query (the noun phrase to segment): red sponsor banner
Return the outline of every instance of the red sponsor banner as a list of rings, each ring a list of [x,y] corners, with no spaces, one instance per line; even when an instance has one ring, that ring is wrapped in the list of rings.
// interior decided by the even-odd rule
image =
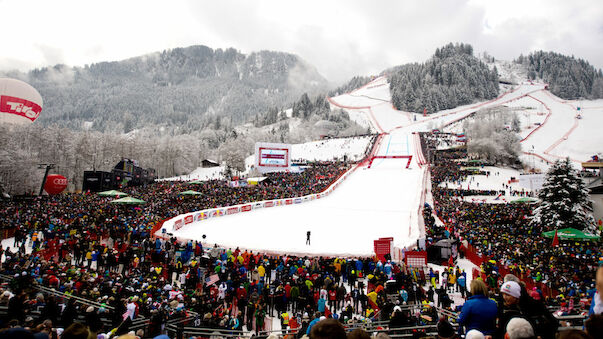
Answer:
[[[285,155],[283,154],[262,154],[261,156],[262,158],[271,159],[285,159]]]
[[[239,208],[237,207],[232,207],[227,209],[227,215],[230,215],[234,214],[239,213]]]
[[[190,216],[186,216],[184,219],[184,224],[188,224],[192,223],[194,219],[192,215],[188,215]]]
[[[380,240],[374,240],[374,250],[379,260],[384,261],[386,260],[385,257],[386,254],[390,254],[391,250],[390,247],[391,243],[392,242],[388,240],[384,240],[378,239]]]
[[[408,251],[410,252],[405,252],[405,261],[408,266],[414,267],[418,267],[427,266],[427,252],[425,251]]]
[[[293,200],[291,199],[286,199],[285,202],[286,205],[291,205],[293,202]]]
[[[274,202],[273,201],[269,201],[264,203],[264,207],[272,207],[274,206]]]
[[[241,211],[244,212],[246,212],[251,211],[252,207],[251,205],[245,205],[241,207]]]
[[[175,221],[174,225],[174,229],[177,230],[179,230],[183,225],[183,221],[184,220],[180,219],[176,221]]]
[[[41,113],[42,107],[35,103],[27,100],[15,97],[4,95],[0,97],[0,111],[3,112],[13,114],[27,118],[33,122],[39,115]]]

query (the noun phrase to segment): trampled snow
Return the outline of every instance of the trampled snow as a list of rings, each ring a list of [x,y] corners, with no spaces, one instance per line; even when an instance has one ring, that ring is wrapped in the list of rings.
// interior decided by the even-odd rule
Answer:
[[[530,113],[547,105],[552,111],[550,118],[524,142],[524,152],[533,145],[535,152],[543,157],[555,158],[546,154],[547,150],[556,155],[568,155],[572,158],[581,158],[587,153],[595,151],[603,142],[592,142],[602,137],[589,138],[586,147],[574,147],[584,140],[573,136],[578,131],[592,136],[601,121],[601,103],[584,103],[583,118],[568,139],[554,146],[575,123],[575,110],[546,92],[543,84],[523,83],[493,100],[439,112],[425,117],[421,114],[397,111],[391,106],[388,79],[381,77],[359,89],[330,99],[332,108],[341,108],[347,110],[352,118],[371,122],[374,129],[386,132],[379,146],[378,155],[414,155],[410,169],[405,169],[406,159],[376,159],[369,170],[366,165],[360,167],[329,195],[306,203],[260,209],[191,223],[174,232],[167,222],[166,231],[185,239],[202,239],[202,235],[206,235],[206,244],[262,250],[270,252],[351,255],[370,255],[373,251],[373,240],[382,237],[394,237],[395,247],[412,246],[420,235],[418,227],[418,213],[425,170],[418,166],[413,132],[424,131],[453,123],[482,108],[508,105],[532,107]],[[295,154],[296,149],[303,150],[317,159],[331,159],[342,146],[329,142],[322,143],[323,149],[315,146],[292,147],[293,158],[303,158]],[[510,174],[503,171],[500,176],[487,178],[476,178],[474,184],[479,180],[481,188],[499,188]],[[311,231],[311,245],[305,245],[307,231]],[[355,152],[364,151],[361,146],[355,146]],[[525,134],[532,132],[534,125]]]
[[[519,179],[521,172],[517,170],[509,168],[504,168],[489,166],[484,166],[481,170],[485,172],[490,172],[490,175],[470,175],[465,180],[455,183],[444,183],[440,184],[441,187],[456,188],[466,190],[470,189],[487,190],[504,191],[505,195],[498,197],[497,195],[491,196],[465,196],[463,200],[471,202],[506,203],[520,198],[520,196],[511,196],[511,190],[521,192],[521,191],[530,192],[528,188],[524,187],[517,181],[512,181],[512,179]]]

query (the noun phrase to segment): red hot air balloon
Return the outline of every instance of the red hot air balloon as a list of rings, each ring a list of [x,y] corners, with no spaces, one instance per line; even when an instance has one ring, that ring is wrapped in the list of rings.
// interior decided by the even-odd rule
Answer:
[[[55,195],[60,193],[66,188],[68,183],[67,179],[63,176],[58,174],[49,174],[44,185],[44,190],[50,195]]]
[[[41,112],[43,103],[42,98],[36,89],[23,81],[9,78],[0,78],[0,123],[29,124],[37,119]]]

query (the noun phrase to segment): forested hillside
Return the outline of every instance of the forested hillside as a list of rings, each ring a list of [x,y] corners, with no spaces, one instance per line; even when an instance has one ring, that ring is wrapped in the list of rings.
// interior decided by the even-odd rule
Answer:
[[[450,44],[437,49],[434,56],[424,64],[415,63],[399,66],[385,72],[390,80],[390,87],[393,105],[399,110],[430,113],[471,103],[477,100],[486,100],[498,96],[498,77],[496,68],[490,70],[486,65],[473,55],[473,49],[471,45],[465,44]]]
[[[19,78],[29,83],[39,91],[44,99],[44,110],[38,122],[44,125],[56,124],[77,130],[88,128],[98,131],[127,132],[137,129],[157,130],[159,126],[167,130],[178,129],[178,133],[187,133],[218,125],[238,125],[270,107],[283,106],[299,97],[304,92],[315,93],[326,90],[326,80],[313,68],[294,55],[285,53],[264,51],[245,55],[233,49],[216,50],[203,46],[194,46],[186,48],[179,48],[116,62],[103,62],[82,67],[68,67],[63,65],[33,70],[26,74],[14,72],[3,74],[7,76]]]
[[[538,51],[526,57],[520,56],[515,62],[527,65],[529,78],[534,79],[539,78],[549,84],[549,90],[554,94],[564,99],[573,99],[586,98],[590,99],[603,98],[603,74],[601,69],[597,70],[585,60],[575,58],[552,52],[548,52]]]

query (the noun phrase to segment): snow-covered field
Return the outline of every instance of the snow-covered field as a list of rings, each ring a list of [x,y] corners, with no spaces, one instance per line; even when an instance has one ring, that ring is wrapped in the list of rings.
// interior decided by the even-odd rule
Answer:
[[[292,145],[291,155],[293,160],[322,161],[339,160],[343,160],[344,156],[349,160],[356,161],[362,159],[364,153],[368,146],[371,138],[370,136],[363,136],[361,137],[341,138],[316,141],[302,144],[296,144]]]
[[[245,248],[286,253],[293,253],[369,255],[373,250],[373,240],[382,237],[394,237],[394,243],[398,248],[414,244],[419,236],[417,211],[422,198],[424,170],[418,165],[413,132],[426,131],[458,121],[481,108],[507,105],[517,108],[523,127],[522,136],[527,138],[523,143],[524,151],[531,151],[533,144],[536,155],[551,160],[563,156],[584,160],[588,154],[601,151],[603,133],[596,133],[603,121],[603,102],[581,102],[583,119],[575,120],[575,108],[544,91],[544,85],[524,82],[493,100],[444,111],[424,117],[420,114],[396,111],[391,105],[387,78],[380,77],[360,89],[330,99],[332,107],[346,109],[353,119],[370,123],[375,130],[386,132],[379,146],[378,155],[414,155],[410,169],[404,169],[406,159],[376,159],[370,169],[365,166],[358,169],[327,197],[300,204],[261,209],[192,223],[174,232],[177,237],[199,239],[206,235],[206,244],[216,243],[229,247],[240,246]],[[327,160],[347,154],[361,154],[366,150],[366,144],[337,139],[293,146],[293,159]],[[489,167],[492,175],[471,177],[460,185],[483,189],[499,189],[513,176],[518,177],[518,171]],[[311,245],[305,245],[306,231],[311,231]],[[538,163],[535,156],[526,156],[525,160]],[[546,116],[537,113],[550,110],[550,117],[545,121]],[[518,184],[511,184],[513,190],[522,190]],[[570,134],[566,134],[577,121],[577,125]],[[547,167],[543,159],[538,166]],[[426,199],[430,202],[430,193],[426,191]]]
[[[160,179],[159,181],[185,181],[200,180],[204,181],[212,179],[223,179],[223,174],[225,170],[225,166],[219,166],[217,167],[205,168],[199,167],[189,174],[180,176]]]
[[[519,182],[511,182],[511,178],[519,179],[521,172],[514,169],[488,166],[484,166],[481,171],[490,172],[490,176],[482,175],[470,175],[463,181],[452,183],[444,183],[440,184],[441,187],[456,188],[465,190],[470,189],[488,190],[505,191],[505,195],[496,200],[497,196],[465,196],[464,200],[472,202],[505,203],[521,198],[518,196],[511,196],[511,191],[522,191],[529,192],[529,189],[521,186]]]

